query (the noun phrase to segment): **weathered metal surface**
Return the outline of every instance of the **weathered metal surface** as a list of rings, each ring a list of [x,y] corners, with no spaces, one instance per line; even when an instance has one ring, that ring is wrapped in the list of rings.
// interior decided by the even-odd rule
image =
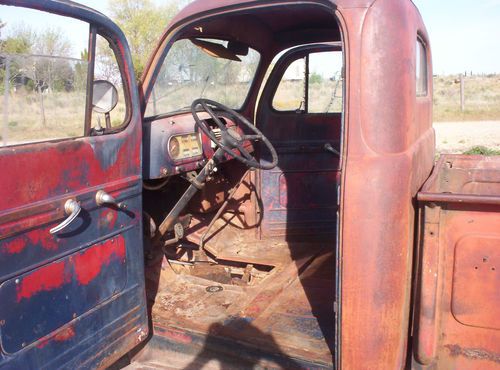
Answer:
[[[299,133],[302,139],[310,134],[344,141],[340,202],[339,249],[340,273],[337,300],[338,346],[321,353],[328,367],[328,356],[335,355],[341,369],[393,369],[405,367],[410,315],[411,273],[416,213],[414,198],[433,167],[434,135],[431,125],[432,87],[429,41],[421,18],[411,1],[385,0],[340,0],[331,2],[313,1],[307,3],[323,9],[311,17],[299,7],[289,11],[295,16],[279,17],[280,6],[290,6],[292,1],[273,2],[273,8],[252,23],[233,16],[227,22],[213,22],[213,34],[238,31],[242,38],[257,40],[265,68],[277,51],[299,42],[322,42],[343,35],[346,64],[344,130],[340,131],[340,116],[331,127],[315,121],[321,129]],[[109,191],[117,181],[136,183],[140,178],[141,139],[138,97],[129,53],[123,34],[103,16],[78,5],[57,2],[24,0],[14,3],[44,9],[98,24],[116,43],[123,57],[126,84],[131,95],[131,122],[125,130],[110,136],[77,139],[0,149],[0,168],[11,175],[0,180],[0,271],[0,292],[13,300],[12,279],[36,274],[41,269],[52,269],[51,278],[63,275],[62,285],[43,279],[31,298],[21,294],[21,302],[65,289],[79,279],[66,278],[66,271],[77,271],[69,259],[88,252],[105,239],[123,237],[126,248],[127,286],[104,303],[69,321],[44,324],[37,340],[10,356],[0,353],[0,367],[11,368],[103,367],[144,337],[145,312],[140,222],[142,206],[137,187],[112,195],[127,202],[129,213],[124,214],[108,209],[98,210],[89,205],[99,188]],[[474,159],[467,168],[467,159],[454,157],[449,172],[441,165],[419,198],[425,202],[423,244],[419,260],[422,273],[415,331],[415,366],[482,369],[499,366],[497,265],[498,235],[498,177],[498,160]],[[282,281],[257,293],[247,307],[233,311],[257,324],[260,315],[261,327],[282,332],[275,339],[242,321],[224,321],[208,332],[207,348],[219,341],[218,334],[235,339],[242,337],[283,356],[280,346],[300,353],[291,331],[307,336],[313,351],[325,344],[325,334],[331,339],[331,331],[317,331],[311,316],[319,316],[306,308],[307,302],[331,315],[331,299],[303,284],[286,293]],[[308,161],[300,143],[282,148],[282,165],[300,171],[288,182],[279,180],[285,169],[267,185],[269,210],[276,204],[285,209],[301,203],[290,197],[290,191],[306,192],[307,170],[336,172],[330,157],[327,167],[316,167],[324,160]],[[268,2],[225,0],[193,2],[175,18],[162,40],[171,37],[173,29],[208,16],[239,9],[262,11]],[[89,212],[73,233],[63,238],[47,237],[48,228],[63,219],[63,204],[70,197],[76,197]],[[429,95],[415,97],[415,43],[418,35],[427,46]],[[174,317],[160,314],[155,327],[159,335],[177,349],[201,342],[194,334],[161,325]],[[144,74],[144,97],[146,101],[157,72],[155,66],[169,43],[161,42]],[[300,35],[284,31],[303,23],[331,26],[335,10],[340,27]],[[260,70],[242,112],[251,118],[266,68]],[[272,131],[278,140],[290,140],[299,130],[274,117]],[[201,314],[185,318],[206,330],[211,318]],[[320,194],[331,202],[334,189],[323,189]],[[301,365],[292,360],[277,364],[288,369]],[[180,302],[193,312],[193,307],[196,297]],[[333,317],[320,326],[333,331]],[[330,215],[335,207],[325,216],[314,210],[315,221]],[[297,309],[277,318],[271,313]],[[302,287],[305,294],[295,298],[293,293]],[[283,307],[271,309],[275,297]],[[331,280],[334,261],[327,261]],[[307,262],[295,256],[297,268]],[[182,285],[175,300],[187,293]],[[105,262],[95,269],[104,272]],[[317,294],[326,301],[315,302]],[[280,31],[280,38],[274,38],[274,31]],[[201,351],[210,358],[210,351]]]
[[[215,282],[207,273],[217,271],[208,265],[183,275],[175,275],[166,262],[161,272],[160,285],[152,311],[153,328],[158,341],[163,342],[165,351],[179,350],[177,345],[197,347],[196,333],[205,333],[205,348],[196,356],[192,356],[191,360],[196,361],[204,356],[224,356],[211,351],[210,346],[214,340],[232,340],[240,361],[244,362],[244,353],[252,348],[259,348],[259,357],[263,359],[279,355],[284,363],[296,364],[288,368],[328,368],[332,367],[333,327],[331,323],[333,318],[330,304],[334,295],[333,257],[330,246],[323,244],[289,244],[285,242],[278,244],[270,240],[266,241],[251,240],[247,233],[246,242],[240,242],[237,256],[244,260],[263,260],[259,256],[265,251],[274,250],[274,269],[270,270],[267,276],[254,284],[241,286],[220,281],[217,276]],[[233,249],[237,245],[233,234],[223,231],[223,240],[233,239]],[[220,258],[219,270],[225,266],[222,258],[232,262],[233,258],[227,255]],[[205,289],[214,284],[223,287],[215,292]],[[164,360],[158,359],[159,364],[172,359],[163,357]],[[142,363],[144,355],[134,360]],[[144,352],[151,353],[152,348],[146,348]],[[298,363],[310,365],[297,366]]]
[[[441,157],[431,177],[419,194],[424,223],[423,236],[420,255],[421,274],[416,303],[417,307],[415,319],[415,361],[428,368],[495,369],[500,365],[500,323],[499,319],[500,291],[500,276],[497,272],[500,256],[500,206],[494,202],[464,202],[465,197],[477,191],[494,199],[500,199],[500,158],[446,155]]]
[[[242,346],[232,339],[217,336],[216,332],[208,337],[197,333],[189,332],[180,329],[156,327],[156,334],[130,367],[130,369],[155,368],[175,368],[189,370],[205,369],[210,370],[231,369],[235,368],[246,369],[281,369],[292,370],[307,369],[311,370],[330,369],[331,367],[312,363],[298,359],[292,359],[280,353],[269,353],[259,348]]]
[[[2,303],[0,310],[0,316],[3,321],[1,336],[3,350],[10,354],[15,353],[71,321],[124,289],[126,282],[125,254],[126,250],[125,242],[122,235],[97,244],[57,261],[45,265],[32,271],[6,281],[0,286],[0,299]],[[69,334],[68,330],[56,337],[60,342],[75,335],[73,331]]]
[[[410,310],[412,259],[416,208],[413,200],[433,168],[434,150],[434,133],[431,126],[432,80],[431,56],[427,34],[418,11],[410,1],[379,0],[375,1],[339,1],[321,4],[337,12],[345,52],[346,70],[344,125],[344,160],[341,174],[340,225],[340,287],[338,301],[339,344],[338,365],[344,369],[383,369],[402,368],[406,362]],[[313,10],[298,12],[292,17],[279,17],[278,8],[286,2],[275,2],[276,7],[259,18],[271,30],[268,38],[256,37],[253,45],[261,52],[264,65],[270,63],[275,51],[292,45],[291,41],[318,42],[340,38],[338,32],[310,33],[308,38],[293,32],[280,34],[281,44],[275,36],[288,26],[292,29],[298,19],[308,22]],[[173,20],[171,30],[191,22],[191,26],[198,26],[204,17],[243,8],[248,12],[264,8],[268,3],[239,2],[229,0],[215,3],[204,1],[193,2]],[[416,98],[415,73],[415,45],[418,36],[427,44],[429,95]],[[144,77],[144,98],[147,99],[156,72],[154,68],[147,68]],[[252,92],[247,105],[242,108],[248,116],[252,116],[257,95]],[[240,32],[230,21],[227,28],[248,40],[254,35],[251,31]],[[159,60],[168,43],[163,41],[152,60],[152,66]],[[290,126],[279,125],[279,121],[275,128],[279,138],[290,130]],[[262,188],[278,193],[279,182],[275,182]],[[328,21],[317,12],[317,20],[327,28]],[[279,196],[274,193],[269,204],[279,201]],[[265,76],[260,73],[255,80],[258,85]],[[166,31],[162,40],[168,40],[173,34]],[[218,35],[217,22],[213,22],[214,35]]]
[[[275,146],[279,156],[278,166],[274,170],[260,172],[260,194],[262,201],[262,215],[261,231],[263,237],[278,236],[290,238],[294,235],[309,235],[334,234],[336,229],[337,195],[337,186],[340,180],[340,159],[323,148],[327,142],[339,150],[342,118],[340,113],[326,114],[317,113],[311,114],[275,110],[272,106],[274,95],[288,66],[294,61],[314,52],[341,50],[339,45],[316,45],[299,47],[289,51],[278,60],[262,94],[256,120],[264,133]],[[260,160],[265,161],[270,160],[264,154]]]
[[[339,367],[343,369],[400,369],[405,367],[406,362],[410,315],[412,261],[416,213],[414,198],[433,168],[435,142],[431,116],[432,102],[432,73],[429,41],[422,19],[411,1],[377,0],[367,9],[353,8],[339,9],[346,61],[346,103],[344,137],[345,146],[340,205],[340,258],[341,262],[339,308],[340,328],[339,332],[340,356]],[[427,47],[428,77],[429,95],[422,97],[416,97],[415,50],[417,35],[423,39]]]
[[[0,148],[0,167],[4,175],[0,181],[0,333],[1,338],[0,365],[1,369],[48,368],[94,368],[108,364],[132,348],[143,335],[136,331],[147,332],[147,320],[144,293],[141,218],[142,209],[141,190],[141,124],[138,94],[129,51],[124,35],[115,24],[101,14],[78,4],[55,1],[22,1],[0,1],[2,4],[22,6],[80,19],[93,24],[120,50],[125,90],[129,94],[128,125],[122,132],[96,137],[89,137],[4,147]],[[82,212],[67,228],[54,235],[49,234],[49,229],[67,217],[63,210],[67,199],[74,199],[81,203]],[[127,210],[119,210],[108,205],[97,206],[95,196],[98,190],[104,190],[128,206]]]

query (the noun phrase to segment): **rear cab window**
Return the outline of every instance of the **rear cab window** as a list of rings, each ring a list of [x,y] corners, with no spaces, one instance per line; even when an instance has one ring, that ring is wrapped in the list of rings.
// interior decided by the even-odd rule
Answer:
[[[343,99],[342,95],[343,87],[343,60],[342,51],[324,51],[320,52],[313,52],[304,57],[295,60],[289,64],[282,77],[272,101],[272,108],[278,111],[292,111],[308,113],[335,113],[342,112]]]
[[[416,92],[417,96],[427,96],[428,92],[428,84],[427,79],[428,75],[427,56],[427,52],[425,44],[419,36],[417,39],[416,46]]]

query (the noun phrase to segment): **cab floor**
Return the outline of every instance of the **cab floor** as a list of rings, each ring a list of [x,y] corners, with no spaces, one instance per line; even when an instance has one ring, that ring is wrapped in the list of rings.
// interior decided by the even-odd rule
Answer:
[[[153,341],[135,359],[135,366],[159,368],[248,368],[256,367],[270,368],[331,368],[333,361],[334,327],[334,270],[335,262],[332,247],[315,243],[298,247],[301,252],[293,253],[294,259],[286,258],[276,266],[272,273],[256,286],[241,286],[215,283],[209,280],[187,275],[178,275],[168,268],[162,269],[160,283],[152,309]],[[214,292],[207,288],[215,285],[223,289]]]

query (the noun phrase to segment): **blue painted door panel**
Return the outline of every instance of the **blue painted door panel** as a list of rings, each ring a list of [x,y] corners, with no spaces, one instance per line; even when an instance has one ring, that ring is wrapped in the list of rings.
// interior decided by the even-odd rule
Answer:
[[[91,25],[119,51],[119,62],[125,87],[127,106],[127,125],[120,131],[102,135],[0,147],[0,279],[0,369],[65,369],[106,367],[133,348],[148,335],[145,291],[142,228],[142,170],[141,166],[142,138],[139,99],[130,53],[125,37],[118,27],[103,15],[78,4],[46,0],[26,0],[20,1],[0,0],[0,4],[12,5],[38,9],[40,18],[48,12],[78,19]],[[73,223],[59,233],[52,234],[48,231],[66,218],[64,205],[68,199],[75,199],[83,209]],[[126,209],[96,203],[96,192],[103,190],[127,205]]]

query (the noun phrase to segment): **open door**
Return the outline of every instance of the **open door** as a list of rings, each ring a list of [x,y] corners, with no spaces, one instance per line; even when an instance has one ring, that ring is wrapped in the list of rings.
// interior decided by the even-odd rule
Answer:
[[[416,368],[433,369],[498,369],[500,358],[500,318],[498,311],[500,300],[500,278],[498,273],[500,258],[500,157],[490,157],[453,155],[441,156],[433,173],[418,196],[422,221],[418,287],[416,298],[414,337],[414,357]]]
[[[138,94],[128,46],[122,32],[108,19],[99,13],[75,3],[27,0],[21,3],[24,8],[10,6],[12,1],[0,1],[3,26],[1,37],[0,74],[2,98],[0,154],[0,297],[0,368],[19,369],[92,368],[105,367],[127,352],[147,336],[148,329],[144,287],[142,228],[141,171],[141,124]],[[24,27],[38,35],[33,39],[15,23],[24,19]],[[104,58],[112,62],[110,71],[98,64]],[[50,49],[44,40],[56,40]],[[108,51],[99,58],[105,47]]]

